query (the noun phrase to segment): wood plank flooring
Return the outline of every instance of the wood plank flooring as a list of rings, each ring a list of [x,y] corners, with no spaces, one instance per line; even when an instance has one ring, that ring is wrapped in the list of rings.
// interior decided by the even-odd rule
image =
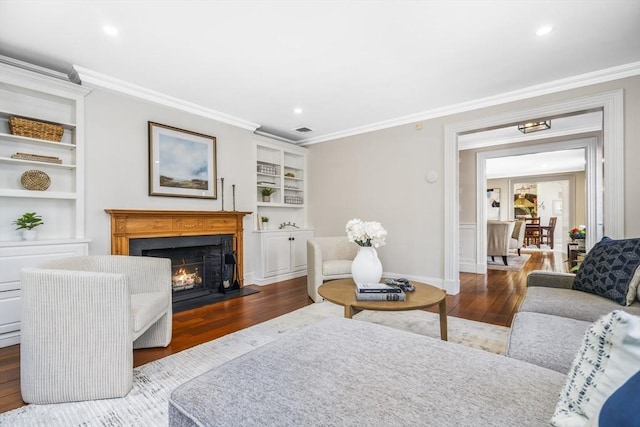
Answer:
[[[134,350],[134,366],[138,366],[279,316],[313,303],[306,293],[306,277],[260,287],[249,286],[260,291],[259,293],[176,314],[173,317],[173,340],[167,348]],[[566,264],[563,263],[564,255],[557,252],[534,252],[531,258],[519,272],[490,270],[486,275],[460,273],[461,291],[458,295],[447,296],[448,315],[456,317],[509,327],[527,288],[525,282],[528,273],[533,270],[566,271]],[[0,413],[25,405],[20,394],[20,374],[19,345],[0,348]],[[437,306],[429,310],[437,313]]]

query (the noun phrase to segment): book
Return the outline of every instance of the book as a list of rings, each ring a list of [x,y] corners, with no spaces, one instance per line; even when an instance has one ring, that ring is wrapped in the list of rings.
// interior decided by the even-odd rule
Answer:
[[[362,301],[406,301],[406,294],[400,290],[399,294],[395,292],[385,293],[364,293],[356,291],[356,299]]]
[[[390,286],[386,284],[382,283],[360,283],[356,282],[357,292],[362,293],[400,293],[403,291],[398,287]]]

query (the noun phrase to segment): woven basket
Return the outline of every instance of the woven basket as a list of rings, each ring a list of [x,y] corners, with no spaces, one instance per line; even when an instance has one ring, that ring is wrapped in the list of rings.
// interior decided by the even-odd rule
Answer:
[[[22,174],[21,179],[21,184],[25,189],[30,190],[44,191],[44,190],[48,189],[51,183],[50,177],[44,172],[39,170],[28,170]]]
[[[64,132],[64,128],[60,125],[53,124],[26,119],[14,116],[9,118],[9,125],[11,133],[15,135],[46,140],[51,141],[60,142]]]

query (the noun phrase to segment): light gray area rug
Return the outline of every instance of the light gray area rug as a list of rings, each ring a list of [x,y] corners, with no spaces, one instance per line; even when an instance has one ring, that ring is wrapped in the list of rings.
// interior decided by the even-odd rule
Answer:
[[[168,422],[168,398],[174,389],[185,382],[225,362],[272,341],[279,337],[328,317],[343,317],[343,308],[328,302],[311,305],[268,321],[147,364],[134,369],[134,382],[132,391],[124,398],[51,405],[29,405],[0,415],[0,426],[166,426]],[[491,325],[448,316],[448,337],[450,341],[504,355],[509,328]],[[433,337],[439,338],[439,315],[422,311],[384,312],[365,311],[356,315],[353,319],[377,323]]]
[[[508,265],[504,265],[502,257],[498,256],[495,257],[495,261],[491,261],[491,257],[488,257],[487,262],[487,268],[494,270],[515,271],[519,271],[526,263],[531,257],[531,254],[522,253],[520,256],[516,255],[508,255],[507,260]]]

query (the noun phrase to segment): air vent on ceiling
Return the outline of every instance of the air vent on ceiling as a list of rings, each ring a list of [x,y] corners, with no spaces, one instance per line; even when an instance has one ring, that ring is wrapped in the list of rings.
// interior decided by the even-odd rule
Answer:
[[[300,128],[296,128],[293,130],[302,133],[312,132],[313,130],[313,129],[306,127],[298,127]]]

